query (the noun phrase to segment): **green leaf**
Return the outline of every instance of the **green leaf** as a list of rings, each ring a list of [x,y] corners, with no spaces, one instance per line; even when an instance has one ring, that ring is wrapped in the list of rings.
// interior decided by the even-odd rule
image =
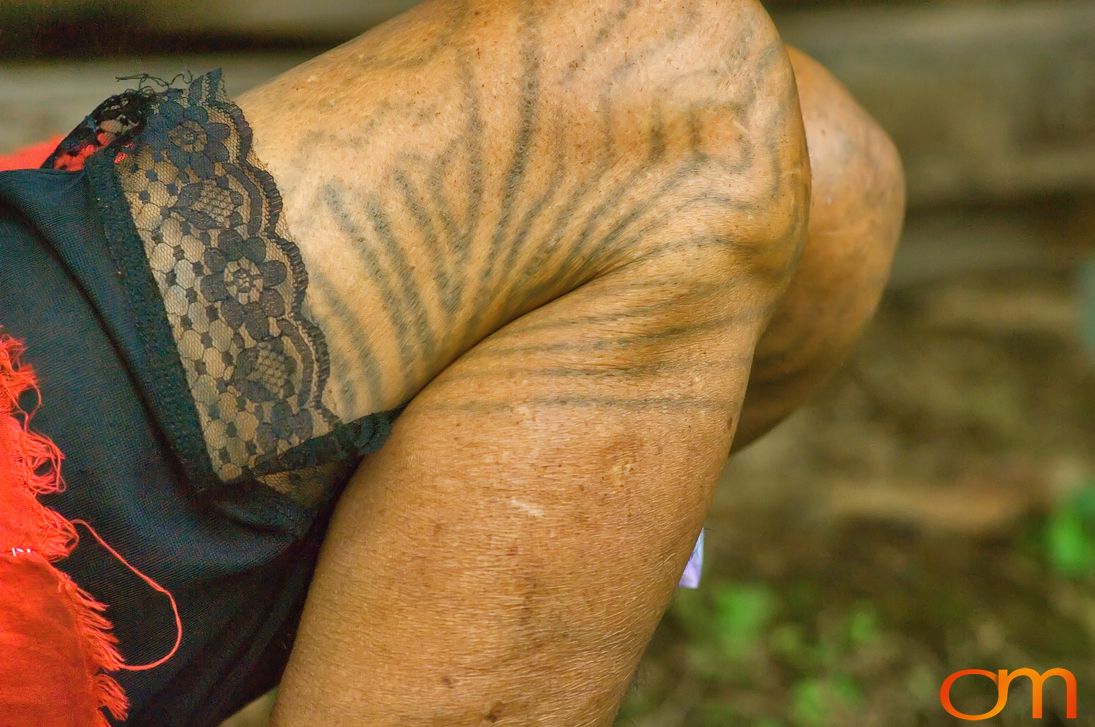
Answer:
[[[832,681],[832,685],[834,694],[841,704],[848,708],[854,708],[861,705],[863,701],[863,691],[859,684],[854,678],[847,674],[841,674],[835,676]]]
[[[774,593],[764,585],[756,584],[727,585],[718,588],[714,596],[715,622],[720,642],[727,655],[732,658],[741,658],[758,644],[767,624],[775,614],[777,599]]]
[[[1045,532],[1045,544],[1050,565],[1058,573],[1068,576],[1079,576],[1095,571],[1095,483],[1089,482],[1078,490],[1049,517]]]
[[[873,606],[868,603],[859,603],[849,615],[846,628],[848,642],[853,649],[865,646],[877,640],[881,631],[877,614]]]
[[[1095,546],[1081,519],[1075,511],[1067,510],[1054,515],[1047,526],[1047,546],[1050,563],[1054,570],[1064,575],[1075,576],[1090,572],[1095,564]]]
[[[714,628],[712,610],[707,601],[703,591],[686,590],[678,592],[673,604],[672,612],[674,619],[693,640],[709,638],[711,632]]]
[[[1095,524],[1095,480],[1087,480],[1083,484],[1073,495],[1068,502],[1068,507],[1075,512],[1090,525]]]
[[[825,685],[823,681],[815,679],[807,679],[799,682],[793,687],[791,709],[792,719],[795,724],[804,727],[823,727],[828,724],[828,708]]]
[[[863,702],[863,692],[857,681],[848,674],[836,674],[829,678],[817,678],[800,680],[793,688],[791,710],[793,723],[804,727],[822,727],[832,724],[838,715],[860,706]]]

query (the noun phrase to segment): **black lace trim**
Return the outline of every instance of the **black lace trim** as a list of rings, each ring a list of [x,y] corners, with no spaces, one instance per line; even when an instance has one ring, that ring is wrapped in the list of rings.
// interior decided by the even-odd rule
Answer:
[[[308,277],[299,249],[288,237],[277,186],[252,153],[251,130],[239,108],[226,97],[219,70],[190,81],[187,87],[127,97],[143,99],[141,108],[126,107],[129,118],[140,118],[140,128],[90,157],[87,165],[119,274],[123,278],[145,346],[155,408],[197,490],[258,480],[300,504],[313,507],[349,476],[346,461],[379,448],[403,407],[343,423],[323,401],[330,369],[324,333],[307,314],[305,299]]]
[[[154,94],[151,89],[143,88],[128,91],[110,98],[103,102],[61,141],[53,152],[42,164],[42,168],[70,171],[83,170],[85,160],[98,150],[110,146],[120,149],[129,139],[143,127],[148,102]]]

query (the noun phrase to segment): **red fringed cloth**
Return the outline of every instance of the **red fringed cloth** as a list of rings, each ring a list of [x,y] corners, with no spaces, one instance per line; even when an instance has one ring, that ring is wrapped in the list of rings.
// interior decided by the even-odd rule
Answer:
[[[22,343],[4,334],[0,320],[0,727],[110,727],[104,708],[117,720],[125,719],[129,703],[120,685],[107,673],[121,669],[137,671],[154,668],[171,657],[179,647],[182,626],[172,595],[132,566],[83,523],[108,551],[156,590],[170,598],[179,634],[171,653],[150,665],[132,666],[124,665],[108,620],[102,615],[107,608],[52,564],[68,556],[79,542],[74,523],[38,502],[37,495],[63,490],[59,467],[63,456],[51,440],[28,429],[32,415],[19,407],[19,395],[38,386],[32,369],[21,363]],[[90,119],[66,138],[59,137],[0,156],[0,171],[38,168],[49,162],[54,169],[79,171],[90,154],[112,142],[122,129],[126,107],[124,103],[104,102],[109,129]]]
[[[78,542],[74,524],[38,502],[38,495],[62,490],[59,466],[63,455],[49,439],[29,429],[31,415],[18,406],[21,393],[37,389],[33,370],[21,362],[22,343],[0,332],[0,726],[33,725],[37,727],[109,727],[103,708],[117,719],[124,719],[127,707],[126,697],[117,682],[106,673],[121,668],[122,663],[102,605],[52,564],[69,554]]]
[[[21,362],[23,343],[5,334],[0,320],[0,727],[111,727],[104,710],[118,720],[125,720],[129,703],[119,683],[108,673],[119,670],[142,671],[155,668],[176,654],[182,639],[182,626],[174,596],[131,565],[83,521],[72,522],[38,502],[37,495],[59,492],[64,488],[59,468],[63,455],[52,441],[28,428],[33,414],[20,409],[19,396],[29,390],[38,391],[33,370]],[[154,589],[168,597],[175,615],[177,638],[169,654],[152,663],[138,666],[125,665],[105,613],[106,607],[53,565],[70,554],[78,542],[75,524],[83,524],[105,549]],[[79,172],[88,156],[109,144],[134,123],[129,114],[139,92],[109,99],[67,137],[59,137],[0,156],[0,171],[48,167]]]

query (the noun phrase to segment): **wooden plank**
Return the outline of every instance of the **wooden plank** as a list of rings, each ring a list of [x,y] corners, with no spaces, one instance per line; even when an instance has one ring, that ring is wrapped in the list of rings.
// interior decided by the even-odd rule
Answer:
[[[132,81],[117,82],[114,77],[144,73],[166,78],[187,70],[199,73],[221,66],[224,70],[227,89],[230,95],[235,95],[302,62],[309,54],[291,53],[133,58],[41,64],[11,64],[0,67],[0,153],[59,134],[67,133],[104,99],[133,85]]]
[[[10,25],[70,21],[78,17],[100,17],[125,18],[127,27],[143,27],[152,31],[168,33],[199,32],[336,41],[351,37],[415,4],[417,0],[267,0],[256,2],[238,2],[233,0],[85,0],[0,0],[0,20]]]
[[[1066,238],[1068,225],[1061,226],[1048,219],[1045,211],[1019,206],[988,211],[962,208],[920,209],[909,216],[895,260],[889,284],[892,289],[911,288],[945,279],[958,279],[1023,271],[1037,271],[1049,275],[1075,267],[1082,253]],[[1078,218],[1082,212],[1064,206],[1057,214]]]
[[[779,19],[785,39],[815,55],[841,78],[894,137],[905,158],[913,204],[923,204],[1035,196],[1058,192],[1095,192],[1095,3],[1090,0],[1028,0],[1003,4],[910,5],[888,8],[820,10],[787,14]]]
[[[146,23],[152,30],[169,31],[207,31],[239,33],[254,35],[337,41],[350,38],[416,4],[416,0],[372,0],[365,2],[342,0],[265,0],[261,2],[225,2],[221,0],[193,0],[183,3],[172,0],[145,0],[143,10]]]

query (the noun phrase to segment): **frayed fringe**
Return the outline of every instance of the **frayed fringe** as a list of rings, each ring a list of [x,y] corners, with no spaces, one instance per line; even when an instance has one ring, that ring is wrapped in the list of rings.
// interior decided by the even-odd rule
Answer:
[[[29,389],[38,394],[36,379],[32,368],[20,363],[24,348],[20,341],[0,333],[0,425],[3,429],[7,440],[13,443],[8,461],[0,463],[22,487],[22,494],[26,496],[27,513],[26,532],[21,534],[36,546],[36,551],[52,562],[70,555],[78,540],[74,525],[54,511],[37,504],[36,497],[42,494],[61,492],[64,488],[59,468],[64,456],[50,439],[29,430],[29,423],[40,403],[40,395],[34,410],[28,413],[19,406],[19,397]]]
[[[51,439],[29,430],[29,423],[41,402],[33,369],[20,363],[24,347],[21,342],[0,332],[0,423],[8,441],[15,442],[8,461],[0,461],[0,467],[10,469],[13,481],[23,491],[9,494],[26,496],[22,503],[26,512],[25,531],[19,534],[23,542],[10,544],[39,554],[52,563],[69,555],[79,541],[75,526],[58,513],[37,502],[38,495],[63,491],[64,485],[59,471],[63,455]],[[97,703],[97,727],[109,727],[109,722],[101,710],[106,708],[115,719],[125,719],[128,709],[128,701],[122,688],[115,679],[103,672],[118,670],[123,664],[110,621],[103,615],[107,607],[81,588],[66,574],[54,568],[60,592],[65,594],[78,627],[86,658],[92,669],[88,675]],[[19,406],[19,397],[29,389],[38,394],[38,403],[29,414]]]
[[[97,694],[100,709],[107,709],[116,720],[124,720],[128,709],[128,700],[122,688],[111,676],[100,674],[95,677]],[[101,724],[95,727],[110,727],[109,723],[105,716],[100,711]]]

